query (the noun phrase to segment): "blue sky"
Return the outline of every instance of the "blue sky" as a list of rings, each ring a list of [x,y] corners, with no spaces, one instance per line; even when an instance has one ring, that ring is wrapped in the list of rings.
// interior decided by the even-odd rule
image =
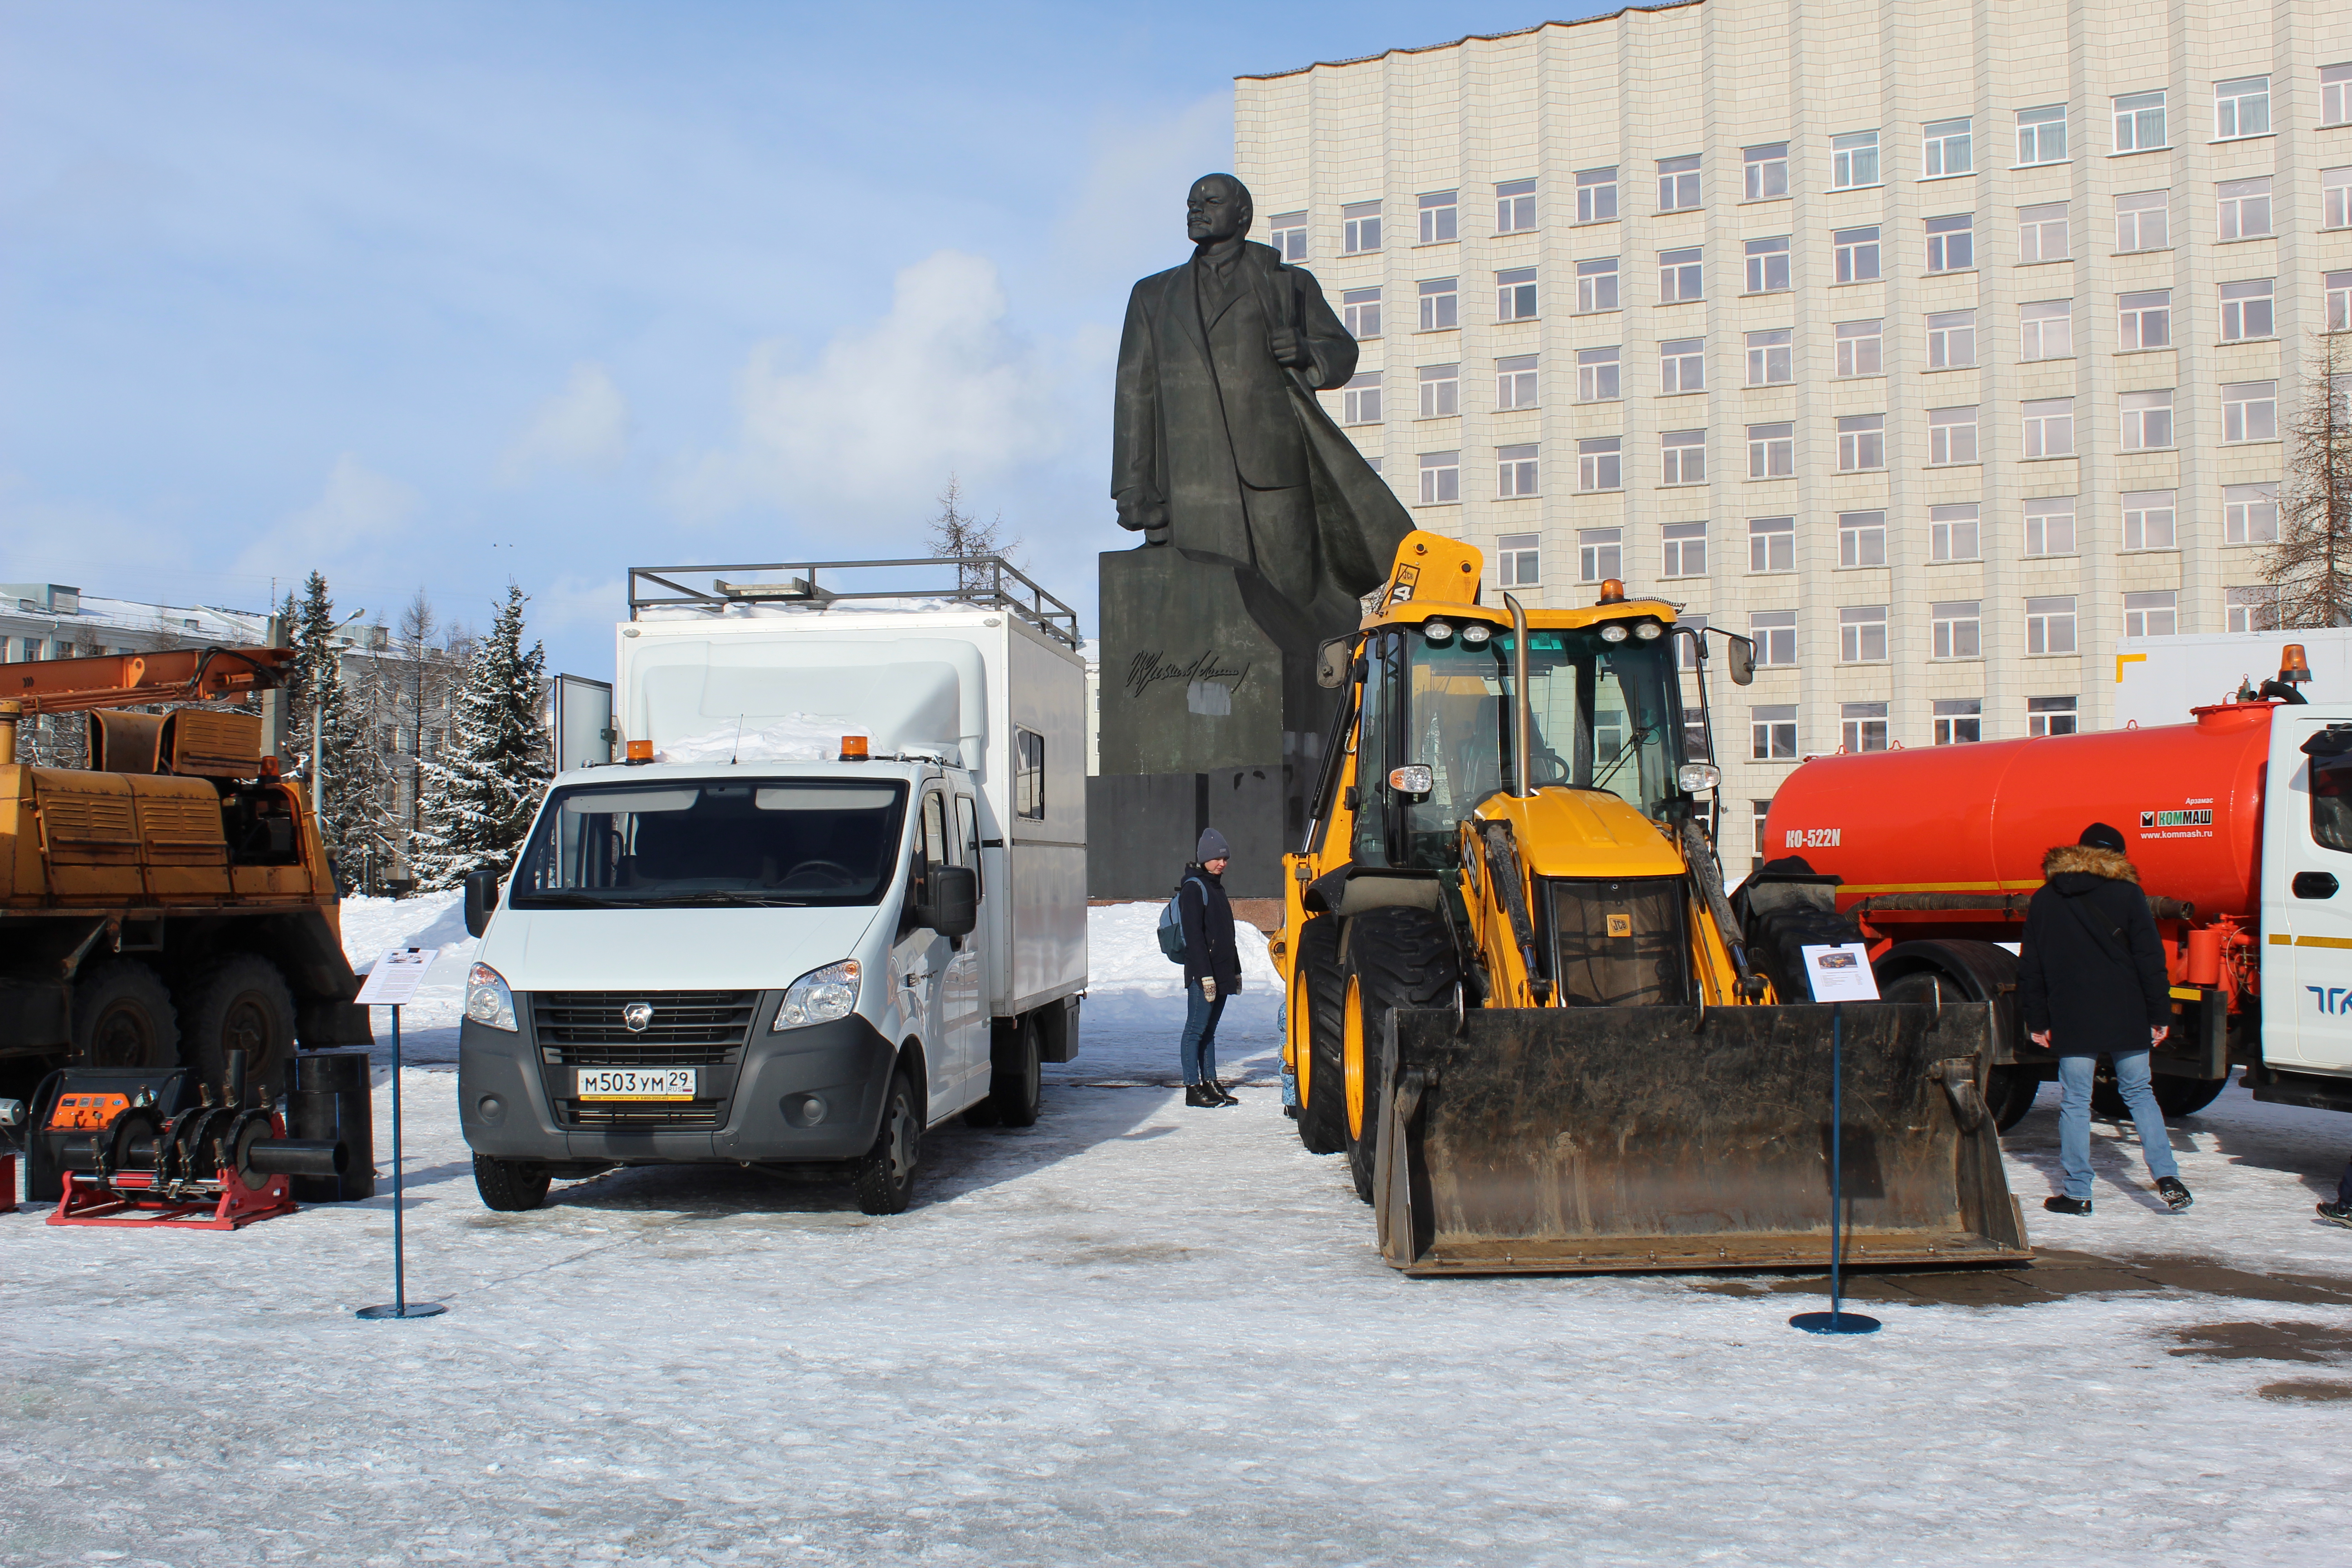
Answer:
[[[1105,494],[1110,359],[1128,285],[1181,258],[1184,185],[1231,160],[1231,78],[1586,13],[1374,0],[1342,6],[827,5],[736,3],[64,4],[0,4],[0,579],[71,582],[91,592],[256,607],[314,565],[328,574],[341,607],[390,611],[422,584],[445,611],[479,626],[509,576],[533,595],[533,624],[560,668],[605,674],[627,565],[913,553],[950,468],[983,515],[1001,511],[1034,573],[1093,619],[1094,551],[1126,546]]]

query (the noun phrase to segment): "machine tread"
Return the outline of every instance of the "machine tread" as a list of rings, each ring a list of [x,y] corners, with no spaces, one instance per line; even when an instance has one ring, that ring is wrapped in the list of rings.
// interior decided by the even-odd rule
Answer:
[[[1339,955],[1340,919],[1327,915],[1307,920],[1300,929],[1294,965],[1303,980],[1307,1000],[1307,1047],[1310,1057],[1297,1124],[1301,1142],[1309,1152],[1323,1154],[1342,1152],[1348,1146],[1342,1051],[1345,975]]]

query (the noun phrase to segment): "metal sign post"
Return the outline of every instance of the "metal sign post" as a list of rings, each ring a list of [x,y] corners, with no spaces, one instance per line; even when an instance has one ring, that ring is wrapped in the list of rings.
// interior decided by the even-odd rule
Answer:
[[[1830,1001],[1832,1014],[1832,1091],[1830,1167],[1831,1292],[1829,1311],[1798,1313],[1790,1319],[1790,1325],[1809,1333],[1844,1335],[1874,1333],[1883,1326],[1878,1319],[1863,1314],[1841,1310],[1843,1194],[1842,1163],[1843,1131],[1842,1091],[1842,999],[1877,999],[1878,993],[1864,945],[1858,943],[1805,947],[1801,950],[1815,1001]]]
[[[415,992],[438,952],[438,949],[400,948],[387,951],[373,967],[356,1000],[363,1005],[388,1005],[392,1015],[394,1130],[394,1160],[393,1195],[394,1247],[395,1300],[392,1303],[363,1308],[355,1316],[370,1321],[437,1316],[446,1311],[446,1305],[436,1302],[407,1303],[404,1289],[404,1169],[402,1121],[402,1074],[401,1007]]]

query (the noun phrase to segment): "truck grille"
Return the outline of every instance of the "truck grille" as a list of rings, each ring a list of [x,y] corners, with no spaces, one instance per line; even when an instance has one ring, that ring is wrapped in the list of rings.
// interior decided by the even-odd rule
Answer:
[[[617,1105],[596,1102],[564,1101],[558,1107],[567,1125],[581,1130],[678,1130],[716,1129],[723,1123],[724,1100],[699,1100],[681,1104]]]
[[[559,1064],[572,1066],[728,1065],[735,1062],[747,1037],[759,1000],[757,991],[534,993],[530,1003],[537,1043]],[[639,1002],[654,1008],[654,1018],[643,1031],[632,1031],[624,1021],[624,1008]]]

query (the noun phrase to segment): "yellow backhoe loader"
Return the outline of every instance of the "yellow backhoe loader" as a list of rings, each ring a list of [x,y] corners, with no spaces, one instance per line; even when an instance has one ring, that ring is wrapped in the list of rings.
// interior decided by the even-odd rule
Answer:
[[[1628,598],[1613,580],[1590,607],[1528,611],[1506,594],[1500,612],[1481,604],[1481,554],[1458,542],[1415,531],[1358,634],[1325,647],[1318,679],[1339,695],[1303,849],[1286,858],[1286,922],[1273,947],[1288,985],[1286,1059],[1299,1081],[1298,1133],[1310,1152],[1347,1154],[1360,1195],[1375,1205],[1383,1257],[1412,1275],[1825,1266],[1829,1260],[1832,1008],[1776,993],[1747,954],[1712,847],[1707,800],[1715,791],[1703,633],[1664,601]],[[1979,1089],[1991,1043],[1990,1006],[1937,997],[1925,1004],[1845,1003],[1837,1020],[1843,1066],[1844,1255],[1849,1263],[1981,1264],[2031,1257]],[[1753,645],[1734,636],[1720,646],[1736,684],[1753,678]],[[1698,705],[1685,710],[1685,671],[1695,672]]]

